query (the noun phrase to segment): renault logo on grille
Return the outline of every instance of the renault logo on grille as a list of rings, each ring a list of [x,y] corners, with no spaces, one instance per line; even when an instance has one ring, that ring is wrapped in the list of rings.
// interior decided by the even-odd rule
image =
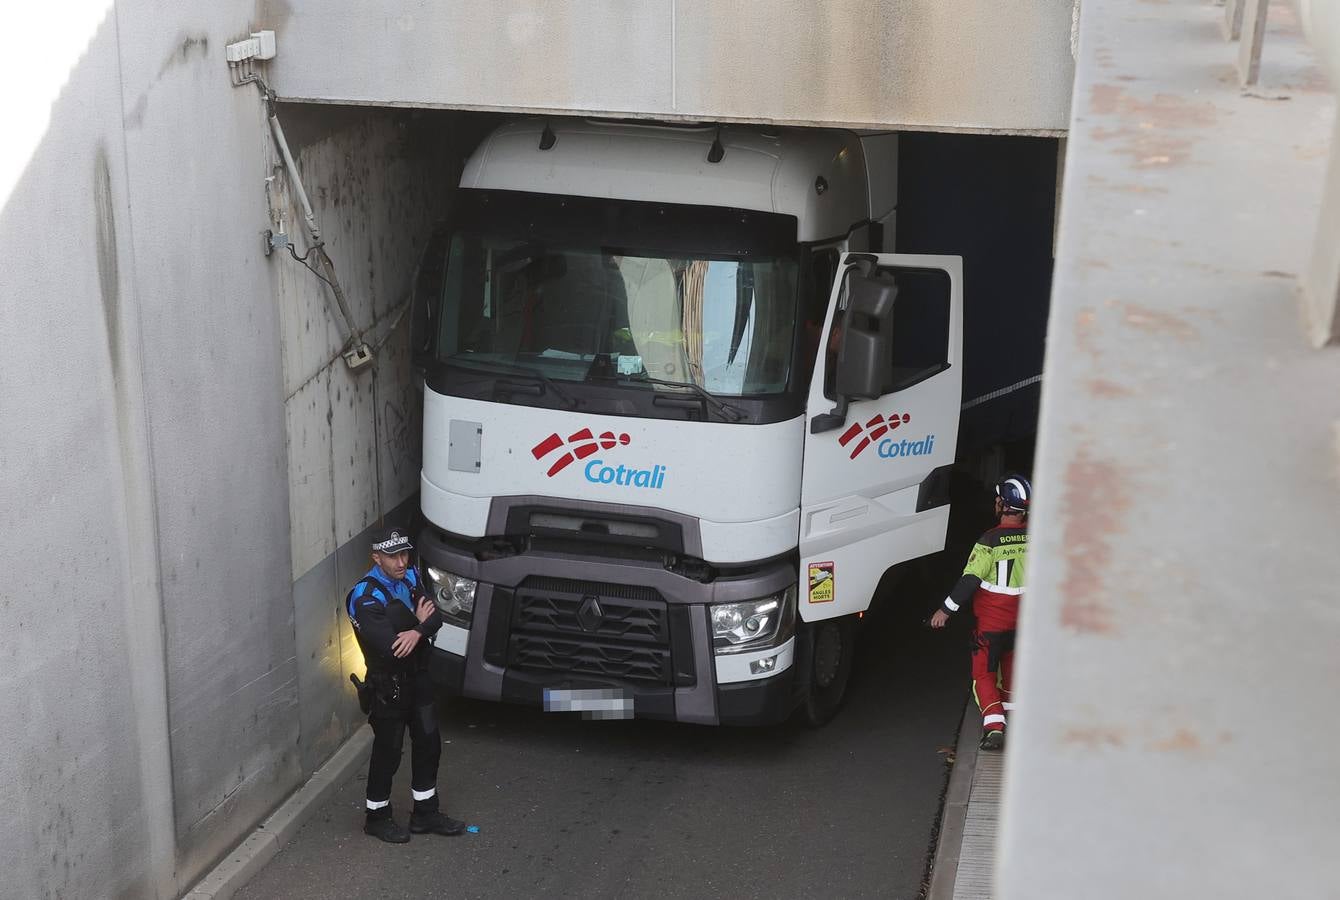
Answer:
[[[588,596],[583,599],[577,613],[577,619],[578,623],[584,631],[593,632],[600,626],[604,616],[604,612],[595,596]]]

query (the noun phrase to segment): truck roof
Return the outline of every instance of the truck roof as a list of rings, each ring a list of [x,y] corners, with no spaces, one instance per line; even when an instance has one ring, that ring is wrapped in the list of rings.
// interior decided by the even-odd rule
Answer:
[[[866,166],[861,140],[854,132],[816,129],[795,130],[752,126],[673,125],[528,118],[505,123],[489,135],[468,159],[460,183],[462,187],[749,209],[795,216],[798,241],[807,242],[845,236],[853,227],[870,218]],[[718,163],[708,162],[708,153],[718,133],[725,152]],[[540,149],[541,138],[547,123],[556,138],[549,150]]]

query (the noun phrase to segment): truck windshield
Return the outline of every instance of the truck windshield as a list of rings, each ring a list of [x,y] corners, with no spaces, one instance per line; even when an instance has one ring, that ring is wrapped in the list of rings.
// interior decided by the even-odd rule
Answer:
[[[448,364],[485,369],[500,363],[526,366],[553,381],[634,381],[660,391],[677,391],[676,383],[692,385],[722,396],[768,395],[787,391],[794,341],[797,269],[794,256],[751,253],[742,257],[702,252],[660,251],[528,237],[511,238],[469,230],[455,233],[450,244],[436,346],[438,359]]]

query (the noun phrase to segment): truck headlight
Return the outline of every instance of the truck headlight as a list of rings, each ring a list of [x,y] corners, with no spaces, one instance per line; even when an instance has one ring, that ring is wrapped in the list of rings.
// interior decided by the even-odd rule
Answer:
[[[468,626],[472,618],[478,581],[428,566],[426,570],[432,600],[444,617],[457,623],[462,623]]]
[[[734,603],[716,604],[709,607],[714,650],[718,654],[727,654],[765,648],[783,642],[790,637],[794,627],[796,588],[791,586],[780,592],[760,599]]]

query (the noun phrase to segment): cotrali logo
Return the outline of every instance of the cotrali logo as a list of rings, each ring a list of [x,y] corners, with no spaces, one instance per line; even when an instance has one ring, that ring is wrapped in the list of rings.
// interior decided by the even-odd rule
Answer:
[[[893,413],[886,418],[883,414],[878,414],[865,423],[856,422],[839,437],[839,444],[844,448],[856,440],[856,446],[851,450],[849,458],[854,459],[859,455],[872,443],[880,439],[887,433],[910,421],[910,415]]]
[[[549,467],[546,473],[549,478],[554,476],[576,460],[584,459],[602,449],[609,450],[619,446],[628,446],[632,438],[626,433],[615,434],[606,430],[597,436],[588,428],[584,428],[572,434],[565,441],[558,433],[553,433],[532,448],[531,452],[536,460],[542,460],[555,451],[563,451]]]

